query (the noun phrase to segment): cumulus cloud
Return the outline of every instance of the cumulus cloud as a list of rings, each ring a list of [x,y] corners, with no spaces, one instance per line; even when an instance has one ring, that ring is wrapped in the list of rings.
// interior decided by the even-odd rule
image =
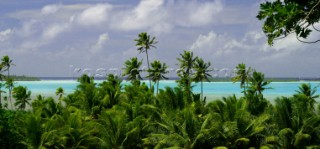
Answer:
[[[283,71],[282,60],[290,60],[286,64],[293,66],[300,65],[300,61],[292,61],[303,54],[310,56],[308,64],[313,60],[320,60],[319,53],[315,50],[316,46],[301,44],[293,36],[277,41],[272,48],[267,45],[265,36],[261,29],[261,23],[254,16],[259,7],[256,3],[252,4],[248,3],[240,4],[222,0],[140,0],[134,2],[128,0],[106,3],[80,3],[66,4],[61,3],[55,4],[48,4],[42,7],[35,6],[30,9],[19,10],[13,9],[8,13],[0,15],[0,22],[9,22],[7,27],[0,31],[0,45],[1,53],[16,56],[15,60],[17,65],[22,67],[21,73],[43,73],[39,71],[27,70],[26,61],[37,61],[31,64],[44,71],[42,76],[51,75],[48,65],[54,65],[58,68],[63,67],[69,68],[70,62],[76,66],[109,66],[114,67],[121,66],[126,59],[135,55],[144,59],[144,55],[138,54],[133,41],[142,30],[156,36],[159,42],[156,46],[160,50],[155,50],[150,53],[150,58],[163,60],[172,67],[176,66],[176,58],[183,49],[191,49],[199,56],[211,61],[214,66],[227,67],[232,67],[241,62],[247,63],[251,66],[266,67],[272,65],[278,68],[272,73],[279,74]],[[55,73],[63,76],[66,71],[61,71]],[[311,38],[319,38],[312,34]],[[313,52],[305,54],[306,50]],[[40,62],[47,61],[47,65]],[[34,51],[30,56],[30,51]]]
[[[223,7],[222,2],[221,4],[220,0],[214,0],[216,1],[197,4],[195,4],[191,3],[192,6],[190,6],[189,10],[187,10],[189,14],[188,18],[188,22],[185,22],[187,26],[188,25],[193,25],[198,26],[207,25],[213,22],[215,18],[215,15],[222,11]]]
[[[67,24],[52,24],[54,25],[50,25],[48,28],[44,29],[43,33],[43,37],[46,39],[52,39],[54,38],[65,31],[69,28],[69,25]]]
[[[4,41],[8,39],[9,35],[13,33],[13,30],[11,29],[5,29],[7,30],[0,31],[0,41]]]
[[[109,13],[112,9],[112,5],[106,4],[97,4],[97,5],[90,7],[84,10],[77,18],[77,22],[82,25],[101,25],[101,24],[106,22],[108,18]]]
[[[179,1],[171,0],[173,1],[157,0],[141,0],[138,5],[130,9],[115,14],[110,25],[113,28],[120,30],[129,31],[147,29],[152,32],[159,33],[169,33],[173,28],[181,26],[186,27],[203,26],[208,25],[214,23],[215,18],[223,9],[223,5],[220,0],[216,0],[208,2],[190,1]]]
[[[213,43],[216,38],[217,40],[217,36],[219,36],[212,31],[211,31],[207,34],[209,35],[204,35],[200,34],[197,39],[193,44],[191,47],[192,51],[193,50],[200,48],[201,49],[206,46],[211,47],[213,46]]]
[[[137,30],[145,28],[151,27],[163,21],[165,21],[166,17],[166,12],[163,8],[164,2],[164,0],[141,0],[139,4],[131,10],[128,10],[124,12],[119,13],[113,18],[113,22],[112,27],[117,29],[124,30]],[[157,26],[158,29],[162,26]]]
[[[204,35],[200,34],[196,40],[191,46],[190,49],[202,55],[208,55],[206,54],[212,55],[212,54],[217,56],[229,54],[233,51],[234,51],[240,48],[241,49],[248,49],[248,45],[247,45],[236,39],[228,36],[229,35],[220,35],[214,32],[215,31],[211,31],[207,34],[209,35]]]

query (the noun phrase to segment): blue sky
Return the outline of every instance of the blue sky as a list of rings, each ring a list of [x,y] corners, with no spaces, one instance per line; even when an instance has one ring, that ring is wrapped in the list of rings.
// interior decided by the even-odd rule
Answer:
[[[19,75],[23,74],[34,76],[71,76],[85,70],[93,74],[100,70],[106,70],[111,72],[115,68],[121,69],[125,60],[135,56],[143,60],[146,67],[145,54],[139,54],[135,46],[134,40],[140,32],[146,32],[156,37],[159,42],[157,48],[150,51],[150,60],[159,60],[165,62],[173,69],[177,68],[176,59],[183,50],[192,50],[197,56],[201,57],[206,61],[210,61],[218,74],[222,75],[222,69],[226,68],[231,71],[237,64],[243,62],[270,77],[320,77],[319,63],[320,59],[320,53],[319,44],[304,44],[297,42],[294,36],[276,42],[273,47],[267,46],[265,36],[261,29],[262,22],[258,21],[255,17],[259,9],[259,4],[264,1],[250,0],[120,0],[67,0],[63,1],[41,0],[11,0],[9,1],[0,1],[0,56],[8,55],[13,59],[16,66],[12,67],[12,72]],[[320,34],[311,34],[310,39],[320,39]]]

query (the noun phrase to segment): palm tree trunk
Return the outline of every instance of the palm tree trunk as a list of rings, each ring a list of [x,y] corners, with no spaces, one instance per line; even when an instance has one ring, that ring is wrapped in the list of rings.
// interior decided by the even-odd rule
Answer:
[[[148,55],[148,50],[146,48],[147,61],[148,66],[148,70],[150,70],[149,60]],[[151,90],[151,81],[149,77],[149,86]],[[150,72],[147,73],[150,75]]]
[[[203,81],[201,81],[201,98],[203,101]]]
[[[9,88],[9,97],[11,108],[12,109],[13,109],[11,97],[11,85]],[[8,67],[8,74],[7,78],[11,77],[10,76],[10,67]]]
[[[11,87],[9,87],[9,97],[11,108],[12,110],[13,108],[11,97]]]
[[[246,82],[244,85],[244,90],[243,93],[244,91],[244,96],[246,96]]]
[[[159,79],[157,82],[157,90],[156,94],[158,95],[159,85]]]

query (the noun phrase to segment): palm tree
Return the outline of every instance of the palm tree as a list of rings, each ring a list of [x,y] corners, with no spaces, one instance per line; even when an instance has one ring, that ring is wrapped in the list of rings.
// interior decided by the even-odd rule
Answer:
[[[15,65],[11,62],[14,61],[10,59],[9,56],[5,56],[1,59],[2,61],[1,65],[5,68],[5,71],[7,71],[7,77],[10,77],[10,68],[13,64],[13,66]]]
[[[9,91],[9,100],[11,105],[11,109],[13,109],[11,97],[11,92],[14,86],[14,82],[13,78],[6,78],[5,86]]]
[[[250,79],[250,87],[249,87],[252,92],[255,93],[259,93],[260,96],[264,90],[267,89],[271,89],[270,87],[266,87],[266,86],[271,83],[268,81],[264,81],[264,74],[260,72],[254,71],[251,78]]]
[[[98,115],[101,111],[102,105],[102,100],[97,98],[97,89],[96,84],[94,81],[94,77],[89,77],[89,76],[85,74],[78,78],[78,82],[80,82],[72,96],[67,96],[70,97],[64,101],[67,103],[67,106],[75,106],[84,110],[89,114],[93,117],[92,118],[96,119]]]
[[[303,94],[309,98],[313,100],[314,100],[319,97],[319,96],[320,95],[316,94],[318,87],[318,86],[312,88],[310,83],[306,84],[307,83],[302,83],[299,88],[299,90],[296,90],[297,94]]]
[[[138,48],[137,50],[141,53],[145,52],[147,57],[148,70],[150,69],[150,65],[148,55],[148,50],[150,50],[150,48],[156,48],[155,45],[157,42],[155,37],[150,38],[152,37],[145,32],[143,32],[139,34],[137,39],[135,39],[136,43],[136,45]],[[149,80],[149,86],[151,89],[151,80]]]
[[[1,82],[0,83],[0,110],[2,107],[2,95],[1,97],[2,93],[4,93],[6,92],[2,90],[2,86],[3,88],[5,84],[4,84]],[[2,73],[3,66],[4,65],[0,64],[0,81],[1,81],[3,81],[5,77]]]
[[[13,104],[16,106],[18,106],[18,109],[23,110],[25,109],[27,104],[30,105],[29,101],[31,100],[30,95],[31,97],[31,91],[27,91],[27,87],[19,86],[13,88],[13,96],[16,100],[17,101]]]
[[[318,96],[320,95],[316,94],[318,86],[316,86],[312,88],[310,83],[306,84],[307,83],[303,83],[299,86],[299,90],[296,90],[296,94],[294,94],[294,97],[298,99],[305,99],[306,101],[309,105],[310,110],[314,110],[314,106],[316,102],[316,99],[320,97]]]
[[[41,148],[41,139],[43,132],[43,127],[42,122],[43,120],[40,114],[42,113],[29,113],[31,114],[26,114],[17,118],[17,122],[16,125],[17,130],[16,131],[25,139],[21,140],[22,145],[23,144],[28,148]]]
[[[193,52],[192,51],[188,51],[184,50],[183,53],[184,54],[180,54],[181,58],[177,58],[177,59],[179,62],[180,70],[179,68],[178,73],[183,72],[185,72],[185,75],[189,77],[191,73],[191,69],[193,68],[194,63],[197,59],[198,58],[193,56]]]
[[[142,61],[138,61],[137,57],[134,57],[129,60],[125,61],[125,66],[123,76],[127,76],[128,80],[133,81],[131,82],[135,81],[140,80],[143,78],[140,75],[140,70],[139,70],[142,64]]]
[[[110,110],[112,111],[105,112],[101,114],[101,118],[100,118],[98,127],[100,127],[100,132],[102,140],[104,141],[106,146],[105,148],[115,149],[118,148],[124,148],[123,145],[124,141],[125,143],[126,135],[126,130],[125,126],[128,122],[124,114],[117,111],[115,111],[119,113],[114,113],[113,111],[115,110]],[[118,116],[113,116],[116,115]]]
[[[211,64],[210,62],[206,63],[204,62],[202,58],[197,58],[196,62],[193,67],[195,71],[193,78],[194,81],[197,82],[201,82],[201,96],[202,100],[204,98],[203,95],[203,82],[204,80],[210,82],[210,78],[212,78],[212,76],[208,73],[214,70],[210,69]]]
[[[248,86],[248,83],[250,79],[250,74],[252,71],[251,67],[247,68],[246,69],[246,65],[243,63],[236,65],[236,72],[237,76],[233,77],[232,80],[234,82],[240,81],[240,87],[244,89],[244,95],[246,95],[246,86]]]
[[[56,89],[56,95],[59,96],[59,100],[61,100],[64,94],[64,89],[61,87],[60,87]]]
[[[7,79],[9,79],[10,75],[10,67],[15,65],[11,62],[14,61],[10,59],[9,56],[5,55],[7,56],[2,56],[4,57],[0,60],[2,61],[1,64],[1,69],[4,68],[4,71],[7,71]],[[11,95],[11,91],[13,87],[12,85],[12,87],[8,87],[9,91],[9,99],[11,103],[11,107],[12,109]],[[11,80],[13,84],[13,80],[12,79],[10,80],[6,80],[9,81],[8,83],[10,83]]]
[[[103,99],[104,101],[104,107],[107,108],[111,108],[115,105],[119,103],[120,101],[122,86],[121,84],[122,80],[117,76],[113,74],[109,74],[107,77],[107,81],[105,81],[99,84],[98,91],[98,95],[97,93],[98,98]]]
[[[275,99],[275,105],[274,109],[273,114],[274,121],[279,130],[278,131],[278,138],[279,136],[278,142],[282,148],[300,148],[306,148],[306,146],[314,145],[315,149],[317,144],[318,146],[319,137],[316,133],[320,131],[319,129],[320,117],[312,111],[308,110],[308,104],[302,99],[296,99],[299,98],[303,98],[307,96],[297,96],[292,98],[283,97]]]
[[[191,77],[192,69],[195,62],[197,58],[193,56],[193,52],[191,51],[186,51],[186,50],[182,53],[184,54],[180,54],[181,58],[177,58],[177,59],[179,62],[180,69],[177,71],[178,75],[180,78],[181,79],[176,82],[180,83],[178,84],[184,88],[185,95],[185,99],[186,97],[188,102],[189,102],[192,100],[191,97]]]
[[[63,147],[71,149],[86,148],[93,148],[98,144],[99,144],[100,140],[96,135],[98,134],[99,130],[97,130],[97,126],[98,124],[94,121],[89,121],[85,120],[85,118],[81,110],[75,110],[75,112],[74,113],[70,113],[68,117],[64,121],[64,126],[61,130],[61,132],[57,132],[57,134],[61,134],[62,136],[60,137],[62,144]]]
[[[157,84],[157,89],[156,94],[158,94],[159,86],[159,81],[163,79],[169,79],[163,75],[169,72],[167,70],[167,65],[164,63],[159,62],[161,61],[156,60],[150,64],[152,68],[148,70],[149,74],[147,77],[151,79],[153,82]]]

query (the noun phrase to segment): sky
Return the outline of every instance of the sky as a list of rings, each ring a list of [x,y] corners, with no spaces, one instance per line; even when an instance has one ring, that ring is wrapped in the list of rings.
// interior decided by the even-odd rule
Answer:
[[[319,63],[320,59],[320,43],[314,44],[304,44],[299,42],[292,36],[279,40],[271,47],[266,43],[266,37],[262,30],[263,22],[256,19],[260,4],[264,0],[154,0],[17,0],[0,0],[0,56],[8,55],[16,66],[11,67],[12,74],[42,77],[69,77],[87,73],[97,76],[107,73],[120,72],[124,62],[131,57],[137,57],[143,60],[143,66],[147,66],[145,53],[139,53],[134,41],[142,31],[156,37],[157,42],[156,48],[149,51],[150,61],[159,60],[166,63],[170,68],[169,77],[175,76],[175,71],[178,67],[176,58],[185,50],[191,50],[196,55],[211,63],[215,71],[211,73],[215,76],[228,76],[238,63],[243,63],[264,73],[268,77],[320,77]],[[310,35],[310,39],[320,39],[320,33],[315,33]],[[320,27],[320,23],[315,25]]]

